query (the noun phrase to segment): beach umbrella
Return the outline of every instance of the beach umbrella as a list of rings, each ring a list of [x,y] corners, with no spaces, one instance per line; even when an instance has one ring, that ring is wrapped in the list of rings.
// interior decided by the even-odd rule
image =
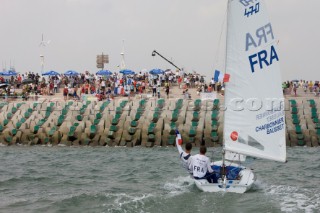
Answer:
[[[9,70],[8,71],[0,72],[0,75],[5,76],[16,76],[17,74],[15,71]]]
[[[135,74],[135,72],[131,70],[125,69],[123,70],[121,70],[120,73],[124,75],[131,75]]]
[[[103,76],[112,75],[112,72],[108,70],[101,70],[97,72],[96,75],[102,75]]]
[[[52,70],[50,71],[48,71],[42,74],[44,76],[54,76],[61,75],[57,72]]]
[[[149,71],[150,74],[155,75],[164,74],[164,71],[160,69],[151,69],[153,70]]]
[[[71,70],[67,71],[63,74],[69,76],[74,76],[79,75],[79,73],[75,71]]]

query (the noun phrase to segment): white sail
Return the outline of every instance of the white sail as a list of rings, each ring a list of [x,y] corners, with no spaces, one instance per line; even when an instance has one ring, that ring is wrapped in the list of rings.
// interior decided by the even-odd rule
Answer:
[[[230,82],[226,83],[225,96],[225,104],[227,108],[225,112],[225,119],[224,136],[225,142],[224,146],[225,150],[250,156],[284,162],[286,161],[285,122],[283,105],[283,97],[281,85],[281,79],[277,41],[274,35],[273,29],[268,17],[266,7],[263,0],[229,0],[228,7],[227,43],[226,62],[226,73],[230,74]],[[239,138],[249,138],[245,143]]]

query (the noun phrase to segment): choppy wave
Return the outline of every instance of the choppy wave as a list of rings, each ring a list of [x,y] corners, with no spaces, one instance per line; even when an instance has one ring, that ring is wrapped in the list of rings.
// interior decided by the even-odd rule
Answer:
[[[320,207],[320,190],[318,186],[319,165],[311,162],[319,162],[319,150],[312,148],[288,149],[289,160],[287,164],[258,160],[251,163],[258,178],[253,187],[248,193],[242,195],[226,193],[203,193],[196,188],[192,180],[180,165],[177,152],[174,148],[162,147],[147,149],[143,148],[103,147],[46,147],[38,146],[34,147],[21,146],[17,147],[0,147],[0,212],[135,212],[139,213],[150,212],[244,212],[317,212]]]
[[[320,207],[320,195],[318,189],[302,189],[298,187],[285,185],[273,185],[266,189],[266,193],[270,195],[275,201],[279,202],[281,207],[281,211],[288,212],[304,212],[311,213],[319,211]]]
[[[132,195],[130,195],[123,193],[119,194],[106,194],[106,198],[111,200],[111,203],[107,203],[103,204],[103,208],[104,206],[108,211],[109,212],[117,212],[115,211],[124,212],[137,212],[143,209],[145,209],[146,201],[147,200],[154,197],[152,194]],[[143,212],[145,211],[140,211]]]
[[[188,192],[190,192],[190,188],[194,183],[192,179],[188,176],[182,177],[183,176],[174,179],[170,182],[165,183],[164,187],[162,188],[166,191],[167,191],[169,196],[175,196]]]

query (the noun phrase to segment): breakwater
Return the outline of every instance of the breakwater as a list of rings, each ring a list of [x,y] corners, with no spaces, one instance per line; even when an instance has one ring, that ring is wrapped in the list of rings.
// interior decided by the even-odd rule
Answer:
[[[138,146],[150,147],[157,146],[175,146],[175,129],[179,129],[185,142],[190,142],[197,146],[204,144],[209,147],[221,146],[223,139],[223,112],[220,108],[221,100],[217,99],[213,101],[174,99],[158,99],[150,98],[140,99],[136,98],[132,100],[125,98],[100,102],[94,101],[76,102],[72,101],[62,102],[13,102],[0,104],[1,113],[0,118],[0,142],[4,145],[14,145],[18,144],[31,145],[42,145],[91,146],[125,146],[129,147]],[[287,146],[319,146],[320,130],[318,100],[304,98],[286,100],[286,138]]]

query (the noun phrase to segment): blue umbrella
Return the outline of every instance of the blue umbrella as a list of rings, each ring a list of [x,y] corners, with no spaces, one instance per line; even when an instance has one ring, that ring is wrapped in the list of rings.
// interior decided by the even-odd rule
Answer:
[[[42,74],[44,76],[54,76],[61,75],[57,72],[52,70],[50,71],[48,71]]]
[[[135,72],[131,70],[125,69],[123,70],[121,70],[120,73],[124,75],[131,75],[135,74]]]
[[[155,75],[164,74],[164,71],[160,69],[151,69],[153,70],[149,71],[150,74]]]
[[[15,71],[9,70],[8,71],[0,72],[0,75],[5,76],[16,76],[17,74]]]
[[[71,70],[67,71],[64,73],[64,75],[71,76],[79,75],[79,73],[75,71]]]
[[[112,75],[112,72],[108,70],[101,70],[97,72],[96,75],[104,75],[102,76]]]

